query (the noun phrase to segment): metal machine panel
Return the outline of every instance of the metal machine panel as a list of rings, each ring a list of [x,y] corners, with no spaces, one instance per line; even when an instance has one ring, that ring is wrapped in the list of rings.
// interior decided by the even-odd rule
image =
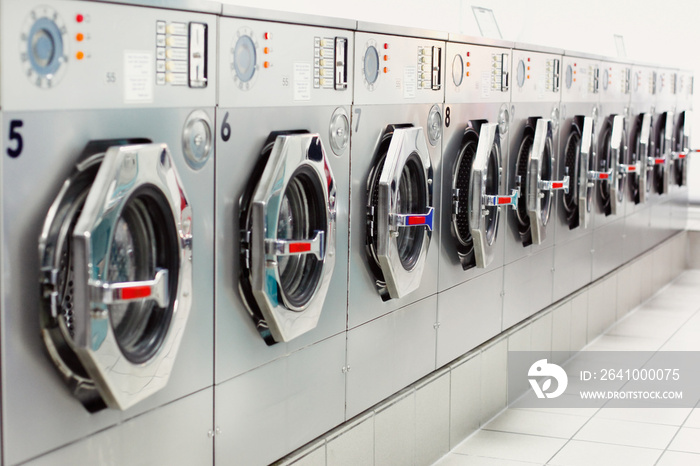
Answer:
[[[347,375],[346,418],[349,419],[435,369],[436,332],[435,327],[437,296],[434,295],[348,331],[347,336]]]
[[[374,276],[370,267],[366,245],[368,191],[368,181],[372,163],[377,150],[378,141],[387,126],[399,123],[408,123],[425,128],[428,121],[432,105],[406,105],[360,106],[353,107],[351,152],[351,174],[350,203],[351,207],[350,218],[348,300],[348,328],[352,328],[363,323],[426,297],[437,292],[439,244],[440,206],[439,197],[440,189],[441,145],[438,141],[437,146],[427,145],[433,167],[433,190],[434,226],[427,254],[419,288],[400,299],[383,300],[378,292]]]
[[[627,262],[641,254],[645,250],[652,246],[651,240],[650,219],[651,209],[647,208],[634,211],[625,218],[625,239],[623,242],[623,262]]]
[[[217,131],[217,151],[216,242],[217,252],[215,277],[216,285],[216,382],[220,383],[246,371],[320,340],[344,331],[346,318],[345,309],[347,290],[347,233],[348,229],[349,161],[347,148],[338,156],[331,152],[331,145],[326,131],[337,107],[267,108],[219,108],[217,118],[220,129],[226,120],[232,123],[229,141],[222,140],[221,131]],[[238,224],[240,211],[239,200],[267,138],[271,131],[296,129],[300,127],[318,131],[326,148],[337,187],[336,256],[334,270],[319,321],[315,329],[289,342],[267,346],[258,333],[241,298],[238,286],[240,249]],[[340,107],[349,115],[350,107]]]
[[[442,41],[356,32],[355,37],[355,70],[354,105],[375,104],[406,104],[443,103],[444,97],[445,43]]]
[[[504,288],[503,309],[502,330],[507,329],[552,303],[552,274],[554,248],[549,247],[504,266]]]
[[[3,110],[32,110],[122,108],[151,107],[190,107],[206,105],[215,99],[216,60],[203,58],[216,56],[216,25],[208,15],[149,8],[128,7],[105,3],[53,0],[49,2],[12,0],[3,3],[0,14],[4,39],[0,47],[3,64],[0,77]],[[53,59],[34,57],[28,50],[18,46],[20,39],[32,33],[33,17],[49,19],[56,18],[46,30],[55,35],[51,40],[57,49],[47,51]],[[56,92],[36,92],[40,90],[56,89]],[[128,25],[129,34],[124,33],[123,25]],[[193,92],[183,92],[183,88],[188,88]]]
[[[215,464],[269,464],[306,443],[344,421],[345,369],[345,335],[337,335],[275,360],[263,366],[215,386],[215,422],[217,427],[215,451]]]
[[[351,31],[233,18],[220,18],[221,66],[220,70],[219,107],[298,107],[331,105],[348,105],[352,103],[353,61],[354,57]]]
[[[439,293],[437,297],[438,316],[437,347],[437,367],[441,367],[496,335],[501,331],[501,319],[503,299],[500,292],[503,284],[503,271],[498,268]]]
[[[468,127],[473,128],[482,122],[497,124],[500,152],[500,182],[498,193],[507,195],[505,184],[505,164],[507,157],[510,119],[508,106],[510,95],[509,80],[510,68],[502,69],[500,73],[493,73],[493,67],[509,62],[510,50],[472,45],[447,43],[446,96],[445,115],[449,114],[449,120],[445,120],[444,137],[442,195],[443,214],[441,220],[440,254],[438,284],[440,291],[469,280],[502,265],[506,224],[504,220],[507,215],[507,205],[502,206],[499,214],[492,260],[486,268],[474,266],[466,270],[461,262],[453,228],[454,200],[455,194],[452,189],[458,157],[464,148],[464,135]],[[468,206],[456,206],[463,209]]]
[[[23,121],[24,150],[22,155],[14,159],[5,159],[3,165],[3,212],[10,217],[3,217],[3,237],[7,245],[14,245],[3,256],[3,282],[8,284],[2,299],[2,330],[13,329],[3,335],[3,415],[6,461],[11,464],[43,453],[210,385],[213,377],[212,308],[213,234],[213,158],[198,172],[187,165],[181,146],[181,128],[192,109],[143,109],[137,111],[73,111],[69,120],[64,113],[13,112],[8,115],[9,120]],[[122,138],[126,135],[143,137],[166,142],[172,148],[175,163],[198,221],[193,224],[193,238],[203,238],[193,242],[193,305],[169,383],[161,392],[123,413],[107,410],[91,415],[69,394],[37,335],[39,312],[38,254],[34,253],[44,218],[55,195],[89,140]],[[3,140],[3,147],[13,147],[14,141]],[[36,183],[26,183],[26,177],[30,172]],[[33,420],[40,417],[45,420],[38,424]],[[208,111],[213,121],[213,108]]]
[[[625,224],[624,219],[618,218],[613,222],[597,227],[593,233],[593,242],[592,249],[593,253],[592,272],[592,279],[595,280],[622,264],[623,260],[623,237]]]
[[[212,437],[214,421],[212,409],[214,390],[210,387],[159,409],[149,412],[111,428],[25,463],[32,466],[49,466],[59,464],[153,464],[185,465],[213,463],[213,441]]]
[[[591,282],[592,258],[591,252],[592,248],[593,233],[589,232],[589,234],[583,235],[570,240],[564,243],[557,243],[554,248],[553,283],[553,301],[555,302],[586,285]]]
[[[0,28],[4,33],[0,51],[3,65],[0,76],[4,123],[2,177],[2,233],[4,248],[0,273],[4,286],[0,305],[2,337],[3,459],[7,465],[25,461],[211,386],[213,378],[212,343],[213,203],[214,161],[210,122],[214,121],[216,77],[216,17],[211,15],[101,3],[54,0],[46,2],[4,1],[0,7]],[[166,358],[165,365],[173,365],[167,387],[126,411],[104,410],[90,414],[63,383],[62,374],[55,368],[41,338],[38,240],[49,208],[77,162],[94,153],[84,153],[89,144],[99,140],[111,140],[107,145],[125,145],[132,141],[166,143],[193,211],[192,240],[192,307],[177,356]],[[159,82],[160,53],[176,50],[166,61],[174,68],[166,72],[172,80]],[[38,45],[32,52],[25,39]],[[124,34],[124,24],[129,25],[129,34]]]

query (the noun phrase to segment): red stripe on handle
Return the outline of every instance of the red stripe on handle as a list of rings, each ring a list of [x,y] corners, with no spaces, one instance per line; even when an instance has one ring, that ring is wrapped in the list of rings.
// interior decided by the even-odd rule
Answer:
[[[289,245],[289,252],[292,253],[297,253],[310,252],[311,250],[311,243],[293,243]]]
[[[136,299],[149,297],[151,294],[151,286],[134,286],[130,287],[121,289],[121,299],[126,300]]]
[[[599,179],[608,179],[609,175],[607,174],[600,174]]]
[[[636,171],[636,166],[630,166],[629,168],[628,166],[628,171],[633,172],[631,171]]]
[[[554,189],[558,189],[563,188],[563,183],[559,182],[561,183],[553,183],[552,186]]]
[[[408,219],[408,225],[422,225],[426,223],[426,221],[425,217],[419,216],[409,216]]]
[[[664,164],[665,160],[666,159],[661,158],[657,158],[656,160],[655,158],[655,164],[657,165]]]
[[[498,197],[497,201],[498,205],[508,204],[511,202],[511,198],[509,197]]]
[[[684,153],[679,154],[679,159],[684,159],[686,158],[686,154]]]

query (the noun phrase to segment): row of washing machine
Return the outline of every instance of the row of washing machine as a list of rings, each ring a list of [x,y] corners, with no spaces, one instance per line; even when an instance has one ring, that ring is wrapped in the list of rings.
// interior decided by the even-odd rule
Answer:
[[[688,72],[518,44],[338,19],[308,17],[207,3],[182,2],[184,10],[68,0],[4,0],[0,3],[1,203],[2,461],[9,465],[36,459],[48,461],[94,458],[120,463],[130,447],[113,448],[139,418],[163,409],[173,413],[171,430],[195,433],[163,439],[157,431],[139,431],[141,454],[170,463],[262,464],[276,460],[684,228],[689,127],[693,76]],[[185,436],[187,451],[182,457],[174,442]],[[108,441],[86,441],[104,430]]]

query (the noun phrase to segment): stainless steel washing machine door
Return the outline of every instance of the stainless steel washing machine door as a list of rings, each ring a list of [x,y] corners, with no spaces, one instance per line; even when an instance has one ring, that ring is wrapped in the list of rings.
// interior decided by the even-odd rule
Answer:
[[[492,261],[495,254],[495,245],[498,229],[501,206],[517,206],[518,191],[514,191],[513,196],[499,196],[501,177],[501,148],[498,124],[490,124],[483,120],[470,122],[465,129],[460,150],[452,171],[452,196],[451,231],[456,242],[459,259],[465,271],[471,267],[486,268]]]
[[[659,194],[666,194],[668,191],[671,154],[673,131],[673,112],[662,112],[654,125],[654,134],[651,148],[652,153],[648,160],[648,165],[650,170],[647,182],[652,185],[646,187],[648,192],[653,185],[654,190]]]
[[[577,114],[573,119],[564,149],[565,174],[573,181],[568,192],[564,192],[562,198],[566,221],[570,229],[580,227],[587,228],[590,219],[592,192],[592,182],[589,182],[588,173],[592,155],[592,144],[593,118]]]
[[[647,184],[648,163],[651,132],[651,115],[647,113],[641,113],[636,117],[631,130],[629,149],[629,159],[631,164],[639,167],[636,174],[632,174],[629,179],[630,192],[635,204],[645,203],[648,191]]]
[[[39,245],[42,268],[42,335],[52,358],[75,394],[91,412],[106,406],[123,410],[148,397],[167,384],[190,311],[192,296],[192,211],[167,146],[163,144],[113,146],[83,161],[65,183],[47,215]]]
[[[315,328],[319,320],[335,265],[336,205],[336,184],[321,140],[319,135],[305,132],[272,133],[261,154],[262,172],[252,176],[248,198],[245,194],[241,201],[241,277],[239,289],[260,333],[268,344],[289,341]]]
[[[432,185],[432,166],[423,128],[408,126],[391,126],[384,132],[368,181],[368,215],[367,238],[368,254],[382,299],[400,298],[417,289],[420,284],[431,239],[433,226]]]
[[[520,190],[521,194],[518,204],[517,215],[519,232],[524,246],[531,244],[541,244],[545,239],[547,225],[549,221],[553,196],[552,191],[562,190],[569,191],[569,176],[561,180],[553,180],[554,155],[553,148],[553,129],[551,120],[542,118],[530,118],[526,125],[516,162],[516,175],[520,181]]]
[[[673,163],[673,183],[679,186],[687,186],[687,158],[691,151],[689,142],[691,130],[692,111],[684,111],[679,114],[674,131],[674,136],[672,157]]]

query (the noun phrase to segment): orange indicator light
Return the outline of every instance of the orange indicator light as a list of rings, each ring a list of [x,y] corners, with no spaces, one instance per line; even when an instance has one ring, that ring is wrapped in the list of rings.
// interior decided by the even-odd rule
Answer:
[[[76,59],[78,60],[82,60],[84,57],[84,53],[82,51],[78,51],[76,54]]]

